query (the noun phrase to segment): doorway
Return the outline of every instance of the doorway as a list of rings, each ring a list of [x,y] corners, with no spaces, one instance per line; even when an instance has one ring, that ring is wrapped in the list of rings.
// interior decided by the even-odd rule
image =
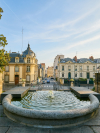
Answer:
[[[15,85],[19,84],[19,75],[15,75]]]

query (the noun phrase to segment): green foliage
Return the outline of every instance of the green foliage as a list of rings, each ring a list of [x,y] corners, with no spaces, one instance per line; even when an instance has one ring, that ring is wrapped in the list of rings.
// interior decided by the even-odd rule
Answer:
[[[74,81],[74,79],[70,79],[70,81]]]
[[[6,38],[6,36],[5,38],[3,34],[0,34],[0,47],[2,47],[2,49],[0,49],[0,72],[3,72],[5,70],[5,66],[9,64],[8,63],[10,60],[9,53],[6,53],[8,52],[4,50],[5,45],[7,45],[8,44]],[[1,7],[0,9],[0,20],[2,15],[1,14],[3,11]]]
[[[1,15],[2,17],[1,13],[3,13],[3,10],[0,6],[0,18],[1,20]]]
[[[87,78],[79,78],[80,81],[87,81]]]
[[[95,91],[95,87],[93,87],[92,91]]]
[[[89,79],[92,81],[94,81],[94,79],[92,78]]]

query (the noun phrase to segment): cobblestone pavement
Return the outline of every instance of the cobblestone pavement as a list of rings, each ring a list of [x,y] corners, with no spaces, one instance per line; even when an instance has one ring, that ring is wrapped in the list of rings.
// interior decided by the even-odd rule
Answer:
[[[82,126],[81,127],[77,127],[70,129],[46,129],[37,128],[25,126],[21,124],[14,122],[6,117],[6,116],[3,111],[3,107],[4,106],[0,105],[0,133],[100,133],[100,109],[99,107],[99,112],[97,116],[91,120],[87,122]]]

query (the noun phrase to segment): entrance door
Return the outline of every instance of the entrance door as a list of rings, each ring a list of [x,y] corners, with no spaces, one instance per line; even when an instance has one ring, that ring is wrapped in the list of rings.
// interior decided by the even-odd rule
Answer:
[[[19,75],[15,75],[15,85],[19,84]]]
[[[68,75],[68,79],[72,78],[71,77],[71,73],[69,71]]]
[[[87,74],[87,79],[91,78],[90,77],[90,74],[88,72]]]

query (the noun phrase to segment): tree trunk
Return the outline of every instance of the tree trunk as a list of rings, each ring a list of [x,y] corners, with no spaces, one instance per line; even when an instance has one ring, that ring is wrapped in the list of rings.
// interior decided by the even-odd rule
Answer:
[[[0,101],[1,103],[1,99],[2,87],[2,73],[0,73]]]

